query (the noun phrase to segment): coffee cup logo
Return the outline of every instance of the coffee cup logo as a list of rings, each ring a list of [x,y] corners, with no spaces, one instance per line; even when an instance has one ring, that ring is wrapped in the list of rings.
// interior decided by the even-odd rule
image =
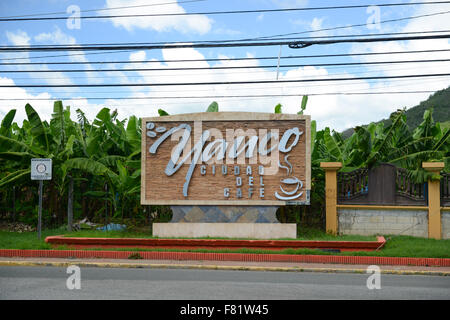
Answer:
[[[289,155],[284,156],[285,163],[290,167],[284,166],[278,161],[278,166],[281,168],[286,169],[288,177],[280,180],[281,183],[280,188],[282,194],[280,195],[277,190],[275,193],[276,198],[282,200],[293,200],[298,198],[302,196],[303,191],[296,193],[303,188],[303,182],[293,175],[293,169],[292,165],[288,160]],[[283,188],[283,184],[287,188],[294,188],[288,191]]]

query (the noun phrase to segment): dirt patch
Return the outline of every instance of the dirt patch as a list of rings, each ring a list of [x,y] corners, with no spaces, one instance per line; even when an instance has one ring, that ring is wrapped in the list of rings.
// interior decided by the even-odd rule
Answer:
[[[36,228],[32,226],[23,223],[17,222],[10,222],[0,221],[0,230],[2,231],[15,232],[23,233],[21,232],[31,232],[36,231]]]

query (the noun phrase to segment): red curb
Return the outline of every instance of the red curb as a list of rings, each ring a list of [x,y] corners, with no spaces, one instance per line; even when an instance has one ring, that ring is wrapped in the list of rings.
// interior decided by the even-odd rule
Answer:
[[[72,248],[84,248],[101,247],[108,248],[127,247],[150,248],[181,248],[185,249],[206,248],[224,249],[243,248],[264,249],[275,250],[304,248],[337,249],[343,251],[371,251],[379,249],[384,246],[386,241],[384,237],[377,237],[377,241],[313,241],[291,240],[239,240],[217,239],[156,239],[134,238],[87,238],[56,236],[49,236],[44,240],[53,246],[66,245]]]
[[[391,257],[359,256],[296,255],[274,254],[252,254],[230,253],[208,253],[186,252],[148,252],[126,251],[94,251],[72,250],[31,250],[9,249],[0,249],[0,257],[29,257],[52,258],[93,258],[116,259],[127,259],[132,255],[138,253],[143,259],[154,260],[198,260],[221,261],[276,262],[322,263],[333,264],[388,265],[421,266],[427,266],[450,267],[450,259],[444,258],[425,258]]]

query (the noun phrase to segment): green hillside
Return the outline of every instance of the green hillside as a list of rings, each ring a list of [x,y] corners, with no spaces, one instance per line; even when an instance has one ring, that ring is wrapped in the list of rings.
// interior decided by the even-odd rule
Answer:
[[[450,121],[445,121],[447,122],[442,122],[441,124],[441,128],[443,129],[450,128]]]
[[[406,111],[407,123],[408,127],[412,129],[418,126],[422,122],[425,109],[433,108],[433,119],[438,122],[442,123],[444,127],[450,127],[450,87],[436,92],[430,96],[427,100],[420,102],[420,104],[411,108]],[[353,127],[342,132],[343,136],[345,138],[350,137],[354,132]],[[390,119],[384,119],[377,122],[384,122],[386,126],[389,123]]]

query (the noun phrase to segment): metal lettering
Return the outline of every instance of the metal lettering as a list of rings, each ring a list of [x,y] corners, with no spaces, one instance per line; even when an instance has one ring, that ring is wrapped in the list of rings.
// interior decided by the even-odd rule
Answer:
[[[278,147],[279,151],[280,151],[284,153],[291,151],[292,148],[298,143],[299,139],[299,138],[303,133],[304,132],[300,132],[298,128],[291,128],[293,129],[286,130],[281,139]],[[296,135],[294,140],[288,148],[286,145],[292,135]]]

